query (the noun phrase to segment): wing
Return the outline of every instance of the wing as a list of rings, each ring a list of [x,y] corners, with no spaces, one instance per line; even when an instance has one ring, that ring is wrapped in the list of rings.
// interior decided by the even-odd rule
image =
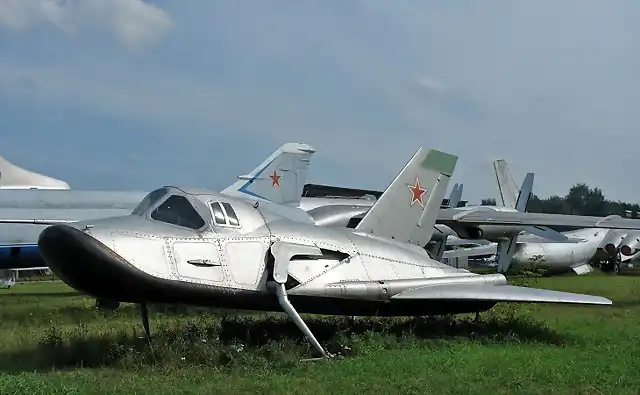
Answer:
[[[437,222],[449,225],[463,224],[484,225],[509,225],[532,226],[559,226],[579,228],[604,228],[627,229],[640,229],[640,220],[623,218],[617,215],[612,215],[605,217],[586,216],[555,214],[537,213],[496,211],[489,208],[481,207],[468,210],[444,209],[439,213]]]
[[[77,220],[53,219],[0,219],[0,224],[24,224],[45,225],[49,225],[64,224],[78,222]]]
[[[497,253],[497,243],[491,243],[493,244],[475,247],[465,248],[460,248],[447,251],[444,252],[443,257],[444,258],[462,257],[465,256],[469,257],[474,256],[492,255]]]
[[[489,245],[493,243],[487,240],[477,239],[462,239],[449,236],[446,243],[447,246],[480,246]]]
[[[602,297],[565,292],[508,285],[470,284],[442,284],[411,289],[400,293],[390,299],[407,300],[411,299],[424,300],[463,300],[509,302],[565,303],[574,304],[612,305],[612,300]]]

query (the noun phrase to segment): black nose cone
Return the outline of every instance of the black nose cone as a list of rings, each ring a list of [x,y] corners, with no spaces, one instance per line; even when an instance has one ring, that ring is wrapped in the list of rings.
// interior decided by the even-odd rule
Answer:
[[[43,259],[52,271],[66,283],[79,291],[98,297],[112,298],[113,289],[108,284],[119,275],[119,269],[127,264],[124,260],[103,244],[94,238],[75,228],[67,225],[54,225],[44,229],[39,236],[38,245]]]

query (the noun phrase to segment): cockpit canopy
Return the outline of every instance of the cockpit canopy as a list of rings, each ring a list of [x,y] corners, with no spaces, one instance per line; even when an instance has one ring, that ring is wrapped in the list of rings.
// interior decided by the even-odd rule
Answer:
[[[132,215],[144,216],[154,220],[199,231],[211,226],[237,228],[241,227],[239,217],[230,203],[214,198],[215,195],[209,196],[204,200],[175,187],[165,186],[149,193],[133,211]]]

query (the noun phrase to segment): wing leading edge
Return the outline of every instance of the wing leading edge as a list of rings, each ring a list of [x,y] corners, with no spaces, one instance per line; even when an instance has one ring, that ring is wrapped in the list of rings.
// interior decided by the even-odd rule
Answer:
[[[627,219],[617,215],[612,215],[605,217],[585,216],[558,214],[498,211],[488,208],[479,208],[463,211],[452,209],[445,209],[441,210],[438,216],[438,223],[450,224],[499,225],[562,226],[580,228],[604,228],[627,229],[640,229],[640,219]]]
[[[405,291],[391,297],[392,300],[422,299],[427,300],[465,300],[507,302],[565,303],[572,304],[612,305],[612,301],[603,297],[542,289],[496,284],[441,284],[415,288]]]
[[[71,223],[78,222],[78,220],[53,219],[0,219],[0,224],[24,224],[45,225],[49,225],[66,224]]]

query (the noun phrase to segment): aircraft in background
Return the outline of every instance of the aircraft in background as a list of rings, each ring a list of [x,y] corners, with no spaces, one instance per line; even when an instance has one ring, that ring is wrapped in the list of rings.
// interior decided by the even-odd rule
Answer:
[[[524,231],[555,241],[567,241],[566,237],[559,232],[546,227],[538,227],[523,225],[512,225],[506,226],[489,223],[474,225],[453,222],[449,221],[446,225],[439,217],[435,226],[436,231],[433,236],[433,241],[438,242],[451,236],[467,240],[480,240],[501,241],[519,234]],[[318,225],[354,228],[376,201],[361,199],[357,200],[337,201],[331,198],[311,198],[302,201],[300,207],[309,213]],[[480,207],[486,207],[492,210],[499,210],[511,212],[518,212],[516,208],[509,208],[490,206],[477,206],[455,207],[451,204],[448,209],[462,213]],[[533,175],[525,180],[527,190],[531,190],[533,183]],[[524,195],[528,200],[528,195]],[[310,199],[318,199],[314,201]]]
[[[21,168],[11,163],[0,155],[0,189],[41,189],[64,190],[70,189],[69,184],[63,181]]]
[[[50,226],[41,232],[38,243],[44,259],[53,272],[72,288],[97,298],[139,304],[145,333],[150,337],[147,303],[176,303],[238,309],[286,312],[322,356],[328,355],[298,313],[393,316],[469,313],[486,311],[499,302],[544,302],[609,305],[613,302],[602,297],[508,285],[502,274],[481,275],[454,268],[432,259],[422,247],[431,239],[447,184],[456,166],[457,157],[448,153],[420,148],[354,229],[321,226],[292,220],[272,210],[275,206],[215,193],[189,191],[174,187],[164,187],[150,193],[131,215]],[[628,226],[640,227],[640,221],[622,220]],[[223,206],[226,215],[219,215]]]
[[[584,228],[570,231],[562,232],[568,239],[564,242],[555,242],[531,235],[523,235],[519,236],[506,264],[498,264],[498,271],[506,272],[511,265],[518,268],[525,268],[534,265],[547,269],[548,273],[558,273],[573,271],[577,274],[584,274],[593,271],[592,263],[600,265],[604,270],[619,271],[620,255],[631,257],[638,253],[640,232],[631,230],[612,229]],[[499,201],[503,206],[512,204],[517,190],[507,162],[503,158],[492,161],[497,182],[499,194]],[[443,256],[447,258],[465,256],[482,256],[492,254],[499,254],[499,245],[493,243],[488,245],[448,251]]]

